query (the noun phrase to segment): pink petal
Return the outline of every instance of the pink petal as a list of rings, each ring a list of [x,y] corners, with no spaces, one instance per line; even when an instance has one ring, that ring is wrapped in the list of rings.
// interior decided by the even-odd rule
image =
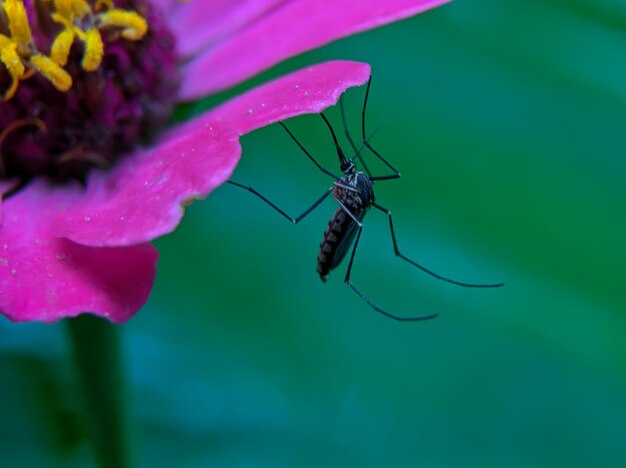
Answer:
[[[227,88],[287,58],[322,45],[339,38],[414,15],[447,2],[449,0],[343,0],[339,2],[331,0],[293,0],[277,8],[269,11],[266,15],[212,47],[184,66],[183,73],[184,78],[181,91],[181,100],[192,100],[207,94]]]
[[[15,180],[0,180],[0,227],[2,226],[3,218],[3,202],[4,195],[17,187],[19,181]]]
[[[111,172],[91,174],[88,184],[88,188],[80,203],[63,213],[55,222],[55,228],[59,234],[81,244],[96,246],[109,246],[132,245],[148,241],[170,232],[177,226],[183,215],[185,206],[195,199],[204,197],[229,177],[239,159],[241,152],[237,134],[225,127],[208,124],[195,126],[192,131],[174,134],[164,139],[159,145],[127,158]]]
[[[336,104],[341,94],[351,87],[363,85],[370,78],[370,65],[365,63],[346,61],[331,61],[302,69],[268,83],[227,102],[201,118],[204,121],[222,121],[242,135],[261,127],[299,115],[305,114],[318,113],[331,106]]]
[[[177,47],[180,54],[188,57],[202,47],[233,35],[273,9],[290,0],[211,0],[210,2],[194,1],[187,4],[182,8],[178,8],[175,13],[170,15],[167,19],[178,40]]]
[[[30,185],[4,203],[4,223],[0,232],[0,312],[14,321],[30,321],[37,320],[50,322],[87,312],[106,317],[115,322],[124,322],[137,312],[146,301],[154,280],[158,253],[149,243],[130,247],[102,248],[83,246],[57,236],[51,226],[51,220],[70,205],[81,193],[79,188],[66,187],[53,189],[40,182]]]
[[[339,95],[349,87],[363,84],[369,78],[369,65],[352,62],[330,62],[302,70],[253,90],[206,115],[171,132],[159,146],[128,158],[117,168],[109,173],[94,174],[85,190],[77,186],[50,187],[41,181],[33,183],[3,202],[4,223],[0,229],[0,312],[15,321],[52,321],[86,312],[104,316],[115,322],[127,321],[146,301],[155,276],[157,251],[145,241],[169,232],[177,225],[183,213],[182,206],[192,199],[204,196],[229,177],[240,155],[238,136],[261,126],[299,114],[318,112],[336,103]]]
[[[255,89],[225,104],[214,111],[173,130],[158,146],[127,160],[112,172],[94,175],[89,181],[87,192],[80,202],[61,214],[54,223],[55,232],[81,244],[95,246],[122,246],[145,242],[171,232],[182,219],[184,206],[194,199],[205,197],[216,187],[229,178],[240,156],[239,136],[262,126],[303,113],[316,113],[336,103],[341,93],[350,87],[363,84],[369,78],[369,65],[355,62],[330,62],[296,72]]]

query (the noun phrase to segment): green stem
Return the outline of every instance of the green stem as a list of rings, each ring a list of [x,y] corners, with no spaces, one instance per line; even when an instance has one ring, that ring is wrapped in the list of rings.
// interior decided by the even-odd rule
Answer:
[[[129,427],[126,404],[126,390],[120,348],[119,326],[92,315],[84,314],[74,319],[66,320],[77,372],[87,426],[98,466],[102,468],[125,468],[131,466]]]

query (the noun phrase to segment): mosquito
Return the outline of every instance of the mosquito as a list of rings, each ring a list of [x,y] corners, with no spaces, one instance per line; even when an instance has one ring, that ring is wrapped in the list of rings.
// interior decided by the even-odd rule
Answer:
[[[351,280],[352,269],[363,227],[363,218],[371,207],[387,215],[395,255],[426,273],[438,279],[458,286],[470,288],[498,288],[505,284],[471,284],[450,279],[434,272],[402,254],[399,249],[394,227],[391,211],[377,203],[375,199],[374,186],[376,182],[398,179],[401,175],[377,150],[372,147],[366,135],[366,113],[371,83],[371,76],[366,88],[361,117],[362,147],[358,149],[348,129],[343,99],[343,95],[339,100],[342,123],[345,135],[354,153],[353,158],[347,158],[338,141],[333,127],[323,112],[319,113],[332,137],[339,161],[342,176],[338,176],[322,166],[301,143],[283,122],[278,122],[301,150],[321,172],[334,179],[333,185],[316,201],[300,215],[294,218],[252,187],[231,180],[227,182],[257,196],[293,224],[299,223],[324,201],[331,193],[339,206],[330,220],[322,239],[317,260],[317,271],[322,281],[326,281],[331,271],[338,267],[352,247],[344,282],[366,303],[376,311],[392,319],[399,321],[419,321],[432,319],[438,316],[437,313],[414,317],[402,317],[384,310],[367,297]],[[376,176],[372,175],[361,154],[365,147],[391,171],[391,174]],[[363,167],[362,171],[357,169],[357,162]]]

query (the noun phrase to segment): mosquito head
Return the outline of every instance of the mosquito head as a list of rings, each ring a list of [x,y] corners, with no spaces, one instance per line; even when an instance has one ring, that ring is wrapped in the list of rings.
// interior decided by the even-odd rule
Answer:
[[[348,159],[344,158],[341,162],[341,170],[343,174],[348,175],[354,174],[356,170],[356,166],[354,162],[350,159]]]

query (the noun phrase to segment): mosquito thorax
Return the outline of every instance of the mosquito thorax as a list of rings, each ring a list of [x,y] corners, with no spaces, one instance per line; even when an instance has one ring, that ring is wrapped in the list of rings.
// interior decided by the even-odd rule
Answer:
[[[346,176],[335,181],[333,188],[334,198],[342,203],[359,217],[375,202],[375,199],[372,182],[367,174],[360,171],[358,171]]]
[[[59,182],[69,179],[85,180],[90,169],[110,167],[122,156],[130,152],[139,144],[147,142],[168,122],[178,89],[175,41],[160,13],[146,0],[2,0],[0,7],[0,97],[3,102],[0,114],[0,178],[27,181],[35,177],[45,177]]]

